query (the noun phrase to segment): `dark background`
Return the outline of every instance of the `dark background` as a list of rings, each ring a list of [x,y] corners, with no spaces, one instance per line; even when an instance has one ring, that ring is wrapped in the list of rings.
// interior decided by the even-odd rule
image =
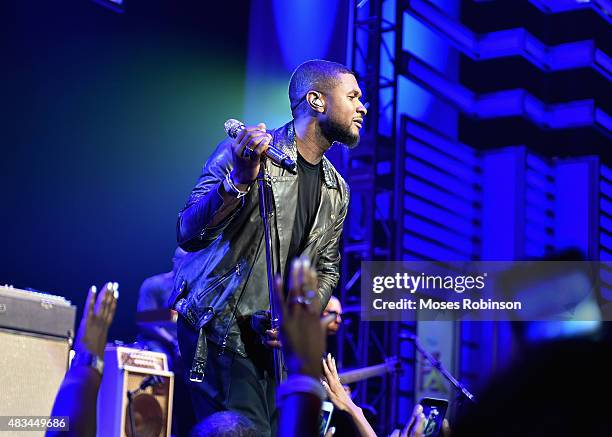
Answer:
[[[131,0],[124,15],[113,12],[89,0],[47,1],[16,0],[4,3],[0,21],[2,35],[1,126],[2,154],[0,172],[2,178],[0,228],[2,247],[0,281],[22,289],[28,287],[66,297],[81,308],[89,286],[110,280],[120,282],[120,306],[108,338],[130,341],[135,333],[134,314],[139,286],[146,277],[169,270],[175,243],[175,219],[213,146],[224,137],[223,122],[229,117],[242,115],[249,12],[249,1],[226,2]]]

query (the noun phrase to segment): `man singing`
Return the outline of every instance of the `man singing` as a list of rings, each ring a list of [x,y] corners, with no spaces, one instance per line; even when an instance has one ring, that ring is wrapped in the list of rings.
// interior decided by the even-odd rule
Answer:
[[[275,381],[271,347],[279,347],[275,332],[263,337],[254,328],[253,315],[269,308],[265,242],[256,180],[261,165],[265,165],[270,177],[274,213],[271,218],[272,240],[275,254],[274,269],[285,277],[291,260],[297,256],[307,256],[318,275],[319,312],[325,307],[338,280],[340,257],[338,247],[349,200],[348,186],[324,155],[335,141],[352,148],[357,145],[366,110],[360,100],[361,92],[354,73],[339,63],[312,59],[300,65],[292,74],[289,86],[289,96],[293,120],[276,130],[268,131],[263,123],[243,129],[234,140],[227,138],[219,144],[204,166],[202,174],[178,218],[177,229],[179,246],[189,252],[176,275],[175,289],[169,303],[179,312],[178,336],[181,353],[188,365],[193,358],[190,383],[195,410],[199,420],[219,410],[235,410],[251,420],[262,435],[274,435],[276,426]],[[282,150],[297,163],[297,175],[262,157],[270,145]]]

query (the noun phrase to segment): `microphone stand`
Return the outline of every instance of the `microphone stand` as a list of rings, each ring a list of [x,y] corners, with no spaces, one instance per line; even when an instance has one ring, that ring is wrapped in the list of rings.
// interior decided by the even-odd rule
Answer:
[[[268,285],[271,319],[271,329],[280,329],[278,310],[274,304],[275,284],[274,266],[273,263],[275,258],[273,250],[271,235],[271,226],[270,219],[273,214],[272,201],[271,178],[266,168],[267,160],[262,160],[257,178],[259,187],[259,206],[264,228]],[[284,366],[284,358],[281,350],[273,347],[273,354],[275,377],[277,385],[283,382],[284,378],[283,372]]]
[[[475,397],[463,384],[453,377],[453,375],[444,367],[440,361],[435,358],[423,347],[418,338],[415,334],[409,333],[407,335],[410,340],[414,342],[416,349],[430,362],[432,366],[440,372],[455,388],[457,390],[473,403],[476,403]]]
[[[127,392],[128,404],[128,411],[130,430],[130,437],[134,437],[136,436],[135,431],[135,423],[133,411],[133,400],[134,392],[130,391]]]

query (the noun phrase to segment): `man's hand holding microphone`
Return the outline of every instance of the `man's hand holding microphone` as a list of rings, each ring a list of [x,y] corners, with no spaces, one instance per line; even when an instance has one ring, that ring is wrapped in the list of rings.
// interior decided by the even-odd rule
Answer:
[[[232,145],[234,167],[230,176],[236,187],[244,191],[257,177],[259,170],[262,156],[269,147],[273,137],[266,131],[266,126],[263,122],[255,126],[249,126],[239,130]]]

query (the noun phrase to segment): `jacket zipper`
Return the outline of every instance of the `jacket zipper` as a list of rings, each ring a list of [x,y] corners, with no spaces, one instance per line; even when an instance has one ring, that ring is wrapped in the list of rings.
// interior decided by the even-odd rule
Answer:
[[[225,281],[234,274],[240,277],[241,273],[241,268],[239,263],[237,263],[232,270],[230,270],[224,274],[197,295],[199,300],[202,296],[218,286]]]

